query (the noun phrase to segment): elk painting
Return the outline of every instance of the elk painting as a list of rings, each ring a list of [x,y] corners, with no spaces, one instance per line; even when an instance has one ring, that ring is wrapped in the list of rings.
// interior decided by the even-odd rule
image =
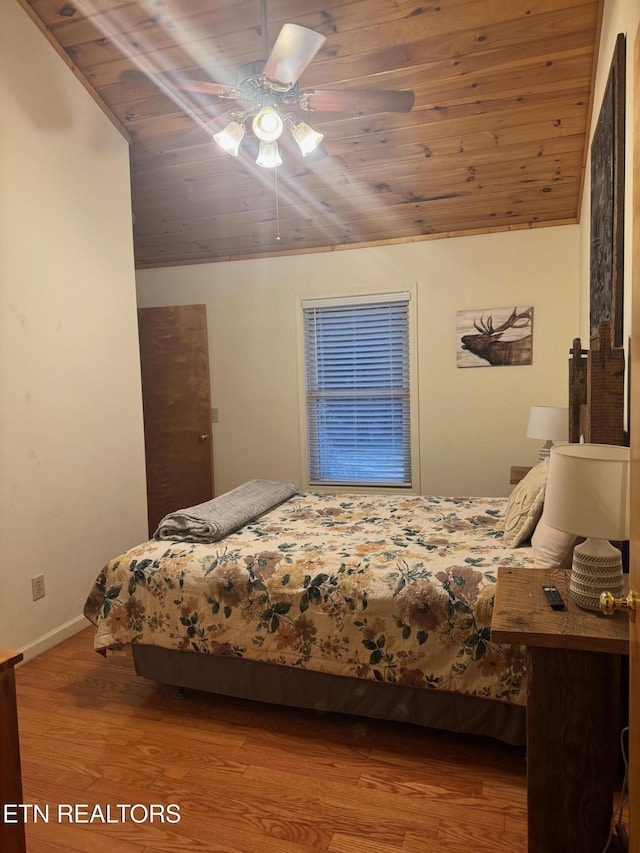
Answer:
[[[460,344],[457,354],[457,367],[505,366],[531,365],[532,358],[533,306],[516,306],[511,308],[457,311],[457,331]]]

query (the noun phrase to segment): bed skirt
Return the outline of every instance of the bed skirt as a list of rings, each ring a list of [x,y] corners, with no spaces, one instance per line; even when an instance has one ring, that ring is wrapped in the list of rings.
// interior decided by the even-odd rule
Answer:
[[[199,654],[133,643],[133,655],[136,673],[159,683],[269,703],[303,708],[323,712],[334,712],[402,722],[459,733],[488,736],[513,745],[524,745],[526,738],[526,712],[524,707],[468,695],[398,686],[304,670],[288,668],[246,659]]]

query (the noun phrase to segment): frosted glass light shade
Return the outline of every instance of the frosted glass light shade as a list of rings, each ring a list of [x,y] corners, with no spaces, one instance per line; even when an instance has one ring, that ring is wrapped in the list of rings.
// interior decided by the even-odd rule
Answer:
[[[300,121],[292,126],[291,133],[299,148],[304,158],[313,152],[324,138],[324,134],[316,131],[303,121]]]
[[[234,156],[238,156],[240,144],[245,133],[245,129],[243,125],[235,121],[231,121],[224,129],[213,136],[214,141],[226,152]]]
[[[583,537],[619,541],[627,540],[629,536],[629,448],[619,446],[591,444],[571,444],[552,447],[550,455],[544,509],[544,521],[552,527]]]
[[[531,406],[526,434],[530,438],[558,441],[568,441],[568,408],[564,407],[544,406]]]
[[[279,153],[277,142],[269,142],[261,141],[258,156],[256,159],[256,164],[263,167],[270,168],[276,167],[282,164],[282,160]]]

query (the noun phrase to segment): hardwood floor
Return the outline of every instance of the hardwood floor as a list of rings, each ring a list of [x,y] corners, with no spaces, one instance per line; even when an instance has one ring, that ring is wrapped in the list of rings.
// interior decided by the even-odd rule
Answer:
[[[27,853],[178,853],[182,851],[216,853],[311,853],[320,849],[334,853],[495,853],[522,853],[526,850],[525,751],[486,739],[457,736],[404,725],[289,709],[193,692],[185,702],[176,699],[172,690],[136,677],[129,658],[103,658],[93,651],[90,628],[16,670],[25,803],[49,806],[49,821],[27,822]],[[124,822],[102,823],[99,814],[93,823],[58,822],[57,805],[87,804],[86,820],[96,804],[101,805],[103,818],[119,819],[118,805],[142,804]],[[159,823],[159,807],[177,803],[181,821]],[[151,805],[157,806],[154,822],[135,823],[131,817],[141,820]]]

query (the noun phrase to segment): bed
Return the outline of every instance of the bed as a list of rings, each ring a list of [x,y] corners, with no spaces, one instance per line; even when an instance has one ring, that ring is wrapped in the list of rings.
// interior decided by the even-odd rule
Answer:
[[[113,559],[102,569],[90,593],[83,613],[96,625],[95,648],[100,651],[131,648],[137,673],[160,683],[294,706],[404,721],[456,732],[482,734],[515,744],[524,743],[526,684],[523,648],[497,645],[491,638],[491,612],[498,568],[536,565],[534,540],[543,505],[546,463],[538,464],[508,498],[296,493],[223,538],[212,542],[153,539]],[[607,388],[611,389],[609,364],[620,362],[607,343],[586,353],[575,340],[570,368],[570,412],[594,434],[588,411],[603,386],[602,375],[591,366],[603,362]],[[600,433],[594,440],[609,444]]]

